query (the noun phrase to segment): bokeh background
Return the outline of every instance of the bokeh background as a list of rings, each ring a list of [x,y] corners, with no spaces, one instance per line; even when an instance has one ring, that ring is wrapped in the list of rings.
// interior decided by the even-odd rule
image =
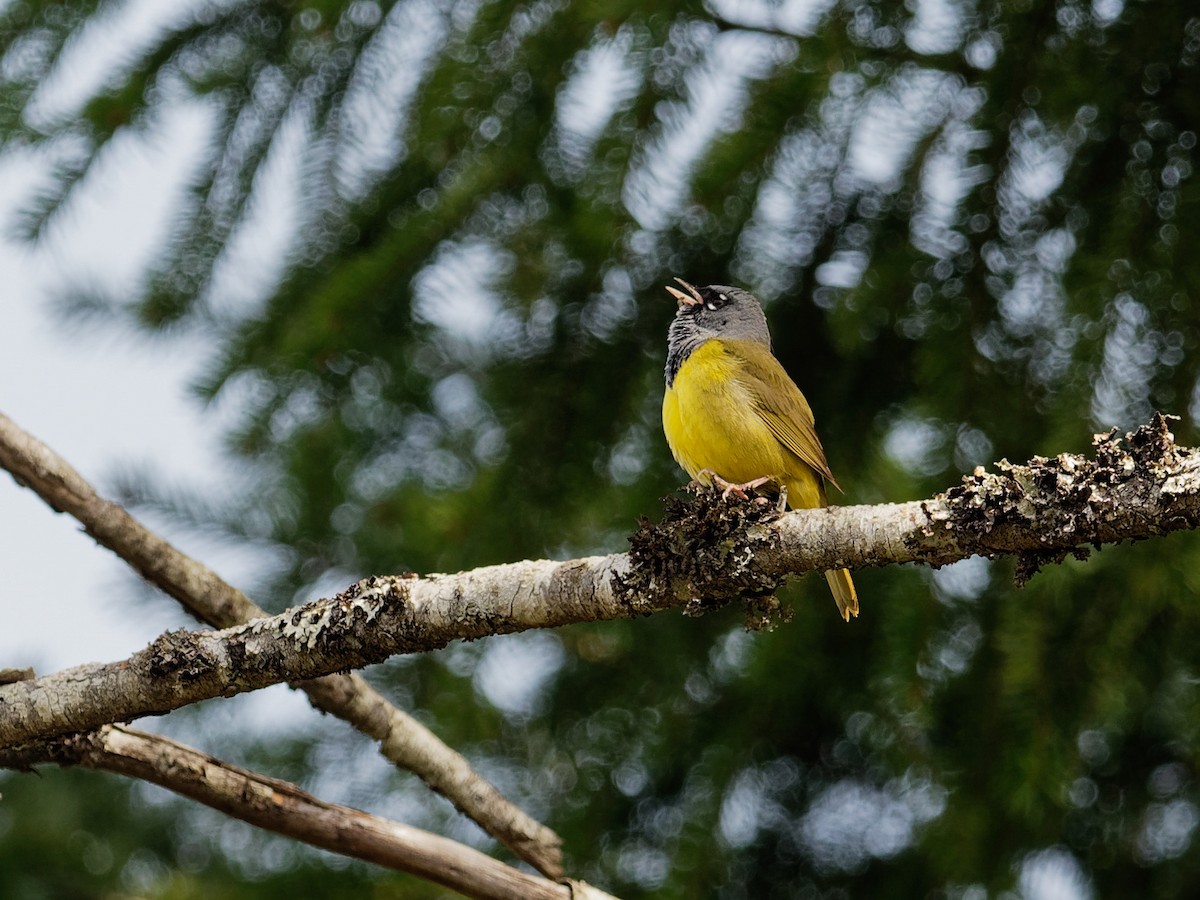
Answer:
[[[1199,439],[1200,212],[1194,168],[1200,116],[1200,13],[1189,0],[719,0],[641,4],[610,0],[99,3],[0,1],[1,405],[137,511],[276,611],[374,572],[455,570],[524,558],[614,551],[681,481],[658,424],[670,278],[745,285],[765,301],[778,355],[810,399],[846,504],[926,498],[981,463],[1087,449],[1093,432],[1142,424],[1156,408],[1177,415],[1180,441]],[[473,642],[375,667],[366,675],[565,838],[569,871],[626,898],[1165,898],[1199,896],[1200,541],[1186,534],[1073,559],[1015,590],[1010,563],[971,560],[937,571],[902,566],[857,573],[864,615],[843,625],[819,577],[796,582],[785,595],[795,617],[771,633],[747,633],[736,608],[691,621],[675,614]],[[94,773],[0,774],[0,896],[7,898],[442,897],[438,888],[272,838],[153,789]],[[67,665],[132,649],[183,617],[130,579],[94,576],[86,540],[5,485],[4,664]],[[209,704],[150,723],[211,753],[490,850],[491,840],[343,727],[281,689]],[[84,578],[76,590],[47,592],[46,572]]]

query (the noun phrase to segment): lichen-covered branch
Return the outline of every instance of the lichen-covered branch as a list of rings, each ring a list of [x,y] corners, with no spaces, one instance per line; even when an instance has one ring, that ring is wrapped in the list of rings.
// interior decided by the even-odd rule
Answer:
[[[81,766],[114,772],[154,783],[256,826],[343,855],[412,874],[444,886],[469,897],[500,900],[615,900],[583,882],[558,882],[522,872],[458,842],[352,808],[322,801],[291,783],[253,773],[163,737],[118,726],[106,726],[92,732],[0,750],[0,767],[26,769],[40,763]]]
[[[172,597],[199,620],[215,627],[229,627],[268,615],[209,568],[191,558],[140,523],[121,506],[99,496],[93,487],[59,455],[0,413],[0,465],[55,509],[73,515],[99,544],[113,551],[146,579]],[[467,760],[412,717],[394,706],[356,674],[334,674],[296,685],[307,693],[314,707],[340,718],[377,741],[385,758],[413,772],[520,857],[551,878],[563,875],[560,837],[513,804],[471,767]]]
[[[664,522],[640,528],[629,553],[559,562],[525,561],[448,575],[371,577],[353,585],[339,595],[218,633],[168,632],[126,661],[85,667],[0,687],[0,746],[131,719],[205,699],[366,665],[394,654],[434,650],[454,640],[588,621],[640,616],[675,606],[692,613],[739,598],[767,598],[784,578],[809,571],[913,561],[939,565],[976,554],[1017,556],[1023,578],[1039,565],[1101,543],[1141,539],[1200,524],[1200,450],[1177,447],[1162,416],[1121,441],[1115,434],[1099,436],[1095,460],[1068,454],[1019,466],[1002,462],[995,473],[976,472],[950,491],[928,501],[778,514],[771,504],[728,502],[704,491],[689,503],[674,501]]]
[[[939,566],[974,555],[1017,558],[1017,583],[1023,584],[1044,565],[1061,562],[1068,554],[1081,558],[1105,544],[1136,541],[1200,527],[1200,449],[1177,446],[1169,427],[1173,417],[1156,414],[1151,423],[1121,437],[1116,428],[1093,438],[1094,457],[1065,452],[1053,458],[1036,457],[1024,465],[1001,460],[991,472],[980,467],[946,492],[928,501],[886,506],[833,509],[823,523],[816,517],[786,517],[777,524],[780,552],[771,559],[770,572],[788,572],[815,562],[818,569],[844,564],[859,567],[910,561]]]

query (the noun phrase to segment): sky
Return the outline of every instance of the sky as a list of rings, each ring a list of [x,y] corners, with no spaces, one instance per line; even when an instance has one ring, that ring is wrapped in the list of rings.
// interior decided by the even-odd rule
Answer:
[[[69,141],[58,141],[43,153],[14,142],[0,145],[0,411],[65,458],[104,496],[117,474],[148,472],[167,483],[213,491],[225,483],[220,437],[229,409],[205,408],[188,390],[205,362],[206,346],[194,332],[150,339],[115,320],[71,317],[63,312],[63,299],[78,290],[116,299],[135,296],[172,226],[191,175],[206,149],[211,113],[199,101],[170,103],[152,129],[122,129],[95,159],[81,182],[34,242],[20,234],[21,212],[51,181],[53,159],[73,152]],[[0,474],[0,610],[0,667],[33,665],[39,674],[84,662],[118,660],[143,646],[167,628],[194,624],[168,599],[148,604],[127,567],[81,532],[74,519],[53,512],[32,493]],[[132,0],[111,6],[78,33],[34,95],[25,117],[36,128],[69,119],[98,90],[194,5]],[[235,583],[252,575],[253,561],[229,547],[156,521],[167,537]]]
[[[157,481],[214,492],[230,483],[220,441],[231,409],[204,406],[188,388],[205,363],[208,348],[194,332],[150,339],[114,321],[76,320],[62,313],[63,290],[80,280],[116,294],[132,286],[161,232],[187,165],[187,155],[162,149],[179,143],[180,133],[124,147],[126,168],[101,161],[97,189],[88,191],[40,243],[32,244],[14,236],[12,215],[24,194],[46,173],[35,160],[21,153],[0,152],[0,412],[59,454],[104,496],[111,496],[114,477],[132,472],[152,473]],[[168,629],[199,627],[165,594],[140,590],[130,569],[108,550],[94,543],[71,516],[57,513],[6,474],[0,472],[0,667],[32,667],[40,675],[86,663],[116,661],[131,655]],[[306,727],[312,717],[302,696],[280,685],[229,702],[220,720],[232,729],[249,714],[260,733]],[[237,586],[249,584],[260,569],[255,554],[162,521],[145,523]],[[183,135],[197,123],[180,120]]]
[[[35,244],[15,234],[15,212],[48,174],[45,159],[17,148],[0,154],[0,411],[61,455],[103,493],[117,473],[150,469],[160,478],[193,486],[221,484],[220,410],[204,409],[187,388],[204,362],[206,349],[195,336],[184,334],[151,340],[114,321],[80,320],[64,315],[61,299],[69,287],[83,285],[117,296],[132,291],[168,215],[187,162],[187,153],[170,152],[168,140],[151,141],[130,136],[97,162],[94,180]],[[6,615],[0,631],[0,667],[33,665],[40,673],[87,661],[104,661],[128,655],[165,629],[186,622],[171,600],[152,606],[135,599],[129,572],[110,552],[94,545],[72,518],[56,513],[9,477],[0,477],[0,590]],[[231,563],[229,550],[191,536],[175,534],[210,564]],[[176,121],[176,140],[203,123]]]
[[[183,339],[152,344],[121,333],[111,325],[66,324],[56,312],[45,254],[21,254],[10,241],[0,242],[0,411],[63,456],[102,492],[107,479],[117,472],[149,464],[172,477],[190,480],[220,478],[219,447],[202,409],[187,396],[187,383],[202,358],[201,348]],[[160,607],[132,606],[127,570],[110,552],[96,546],[71,517],[55,513],[30,491],[6,477],[0,479],[0,558],[5,626],[0,629],[0,666],[34,665],[40,673],[85,661],[104,661],[126,655],[181,619],[167,602]]]

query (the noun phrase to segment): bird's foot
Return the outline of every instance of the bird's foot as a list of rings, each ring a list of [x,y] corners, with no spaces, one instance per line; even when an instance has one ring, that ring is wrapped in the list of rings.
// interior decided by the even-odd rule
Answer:
[[[749,500],[748,491],[753,490],[771,481],[770,476],[765,476],[742,483],[733,483],[723,478],[711,469],[703,469],[699,474],[708,476],[712,484],[722,491],[722,497],[727,500],[731,494],[743,500]],[[765,498],[756,498],[756,501],[766,502]]]

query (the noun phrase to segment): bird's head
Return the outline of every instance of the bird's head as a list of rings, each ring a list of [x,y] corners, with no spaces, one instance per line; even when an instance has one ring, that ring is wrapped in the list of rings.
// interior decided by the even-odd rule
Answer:
[[[678,309],[669,329],[669,344],[680,341],[696,346],[706,340],[717,338],[729,340],[751,340],[770,346],[770,336],[765,316],[758,300],[749,292],[733,286],[713,285],[698,288],[676,277],[677,282],[685,288],[686,292],[671,286],[665,288],[678,302]]]
[[[669,286],[665,288],[678,302],[678,309],[668,331],[668,354],[665,373],[667,384],[671,385],[679,368],[691,353],[706,341],[713,339],[755,341],[770,348],[771,340],[765,316],[757,299],[749,292],[733,286],[713,285],[698,288],[676,277],[676,280],[686,291]]]

